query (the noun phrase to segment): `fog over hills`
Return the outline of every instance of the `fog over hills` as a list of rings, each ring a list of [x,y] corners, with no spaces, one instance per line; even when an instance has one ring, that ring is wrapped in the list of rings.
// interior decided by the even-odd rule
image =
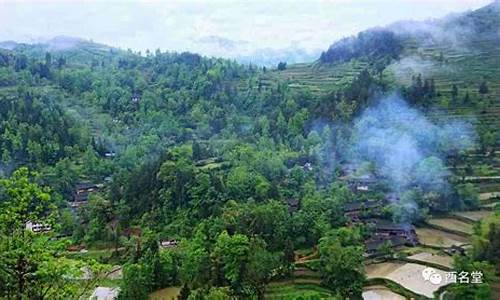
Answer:
[[[94,299],[96,295],[108,294],[107,299],[186,299],[190,300],[271,299],[500,299],[500,1],[464,0],[365,0],[178,2],[74,3],[63,0],[56,2],[0,2],[0,92],[0,299]],[[464,272],[483,281],[468,285],[442,281],[448,271],[458,276]]]
[[[146,50],[189,51],[203,55],[235,59],[243,63],[275,64],[279,61],[300,62],[310,61],[335,40],[375,26],[383,26],[402,19],[422,20],[441,17],[451,13],[477,8],[490,2],[489,0],[439,1],[426,1],[406,0],[398,2],[398,6],[393,6],[388,0],[376,1],[364,0],[355,4],[348,1],[310,1],[303,3],[296,1],[277,1],[236,3],[225,1],[211,1],[206,3],[195,1],[176,2],[118,3],[91,2],[84,4],[72,1],[17,3],[8,1],[0,3],[0,26],[5,29],[0,32],[0,41],[5,40],[29,43],[38,43],[50,40],[57,36],[76,37],[99,42],[110,46],[142,52]],[[359,11],[359,4],[363,4],[363,11]]]

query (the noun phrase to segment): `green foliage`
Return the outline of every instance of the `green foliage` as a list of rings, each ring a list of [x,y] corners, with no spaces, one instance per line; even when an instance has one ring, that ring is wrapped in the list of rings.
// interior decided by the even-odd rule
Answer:
[[[28,166],[37,171],[36,182],[51,186],[51,190],[40,188],[23,168],[0,182],[1,263],[11,269],[18,262],[26,262],[24,290],[18,295],[20,281],[0,268],[0,286],[9,296],[21,298],[47,291],[45,299],[78,297],[83,289],[67,278],[77,278],[81,262],[61,258],[64,245],[49,238],[51,234],[35,235],[23,229],[28,220],[51,224],[58,235],[73,235],[74,242],[92,246],[114,246],[113,259],[126,259],[121,297],[125,299],[144,299],[150,291],[170,285],[183,286],[183,299],[221,299],[262,297],[269,281],[289,273],[297,247],[312,248],[319,243],[320,260],[316,262],[324,283],[342,298],[359,296],[363,281],[361,241],[364,233],[360,228],[345,229],[344,204],[355,199],[349,189],[338,182],[344,158],[340,153],[352,139],[352,121],[383,92],[399,85],[386,76],[385,68],[401,56],[415,50],[402,37],[385,30],[372,30],[334,44],[321,57],[319,63],[291,65],[281,62],[275,70],[263,70],[222,59],[206,58],[190,53],[148,53],[144,56],[84,41],[72,49],[48,53],[44,47],[25,45],[14,50],[0,50],[0,175],[7,176],[18,166]],[[477,108],[482,111],[477,128],[481,151],[488,154],[484,166],[494,161],[497,131],[489,111],[497,88],[494,71],[478,70],[475,59],[462,59],[446,48],[433,52],[423,46],[422,59],[436,56],[442,67],[458,57],[460,66],[457,78],[413,76],[401,90],[412,106],[428,111],[431,116],[436,101],[459,114]],[[430,211],[478,207],[478,190],[464,181],[478,169],[462,165],[471,162],[454,148],[455,141],[441,139],[440,148],[453,154],[448,160],[462,177],[447,196],[422,188],[412,188],[402,195],[399,207],[384,207],[386,217],[424,219]],[[74,216],[63,201],[72,198],[75,184],[82,181],[100,182],[107,181],[101,193],[92,195],[87,205]],[[496,264],[498,228],[493,227],[478,236],[477,258]],[[429,157],[416,167],[421,181],[430,186],[435,185],[433,174],[450,174],[444,159]],[[178,250],[158,250],[159,236],[182,241]],[[327,297],[332,294],[317,287],[303,298]],[[488,32],[480,18],[468,15],[474,26]],[[479,171],[491,176],[491,170],[480,167]],[[489,14],[483,13],[484,19],[491,22]],[[130,234],[138,228],[142,233]]]
[[[356,37],[345,38],[334,44],[325,52],[321,53],[320,61],[324,63],[332,63],[348,61],[354,58],[362,58],[375,59],[383,57],[387,57],[394,58],[398,57],[402,50],[403,49],[400,38],[391,31],[387,30],[368,30],[359,33]]]
[[[462,284],[458,283],[451,286],[447,290],[451,299],[491,299],[491,294],[490,283],[494,275],[494,268],[486,262],[480,261],[475,261],[468,257],[463,257],[457,256],[454,260],[454,268],[460,272],[462,271],[470,273],[479,271],[483,274],[482,279],[482,283],[470,284]]]
[[[337,231],[333,231],[321,238],[319,245],[320,261],[320,271],[322,278],[323,284],[337,293],[345,297],[359,296],[362,291],[364,279],[363,248],[360,244],[360,240],[361,236],[357,232],[347,228],[344,228]]]
[[[85,279],[80,283],[75,279],[82,276],[81,268],[85,266],[82,261],[76,261],[60,256],[67,243],[63,240],[53,239],[50,233],[35,233],[25,227],[28,222],[54,226],[54,221],[56,217],[55,205],[47,189],[41,187],[34,183],[32,178],[35,174],[31,173],[25,168],[21,168],[13,173],[12,177],[0,180],[0,294],[8,298],[27,299],[65,299],[82,296],[89,287]]]
[[[143,242],[144,247],[142,255],[136,262],[132,262],[125,264],[123,271],[123,279],[120,286],[121,290],[120,294],[120,298],[127,299],[147,299],[148,294],[156,290],[170,286],[176,286],[179,282],[179,268],[178,270],[180,256],[177,252],[168,250],[159,250],[157,236],[151,233],[146,233]]]

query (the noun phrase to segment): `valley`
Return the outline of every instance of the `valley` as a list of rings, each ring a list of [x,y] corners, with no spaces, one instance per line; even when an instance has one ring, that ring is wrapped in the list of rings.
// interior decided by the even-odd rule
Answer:
[[[276,66],[260,66],[186,52],[153,51],[135,52],[80,39],[60,37],[46,43],[0,42],[0,299],[331,299],[496,299],[500,297],[500,44],[498,40],[500,5],[497,0],[487,6],[440,20],[398,23],[381,28],[369,29],[334,43],[314,61],[296,64],[281,62]],[[466,274],[467,282],[452,281],[450,275]]]

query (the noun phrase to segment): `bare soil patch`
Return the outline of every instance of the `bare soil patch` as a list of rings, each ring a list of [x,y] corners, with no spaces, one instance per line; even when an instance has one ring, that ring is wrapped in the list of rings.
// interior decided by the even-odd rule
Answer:
[[[159,290],[158,290],[150,294],[148,297],[149,300],[176,300],[178,296],[180,293],[181,288],[179,287],[168,287],[170,288],[166,288]]]

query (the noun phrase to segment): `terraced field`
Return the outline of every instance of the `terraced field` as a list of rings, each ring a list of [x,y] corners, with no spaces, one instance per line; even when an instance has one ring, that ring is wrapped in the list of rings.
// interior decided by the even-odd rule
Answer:
[[[265,299],[281,300],[304,299],[333,299],[331,291],[316,284],[306,283],[299,283],[292,281],[285,281],[281,282],[275,282],[270,284],[267,288],[265,294]]]
[[[408,83],[408,78],[394,77],[394,69],[400,69],[404,68],[410,69],[409,73],[413,75],[421,73],[424,78],[434,78],[436,87],[440,95],[435,105],[428,113],[429,117],[438,122],[443,122],[454,119],[464,120],[473,124],[488,127],[496,132],[496,144],[492,152],[487,154],[472,150],[461,167],[471,166],[473,174],[469,174],[465,181],[472,183],[479,188],[480,193],[489,193],[500,192],[500,152],[500,140],[498,135],[500,128],[500,43],[487,39],[479,39],[468,45],[461,47],[454,45],[429,46],[425,47],[407,47],[406,57],[412,57],[421,62],[426,62],[423,70],[421,64],[412,65],[408,63],[404,66],[397,63],[389,67],[387,72],[393,71],[393,79],[400,83]],[[449,103],[446,99],[451,99],[451,88],[454,83],[458,87],[458,103]],[[487,81],[489,93],[485,94],[479,94],[478,88],[482,81]],[[471,103],[462,103],[466,93],[470,95]],[[443,61],[437,59],[442,53]]]
[[[391,290],[384,286],[378,285],[374,285],[376,286],[371,286],[365,287],[364,291],[362,294],[363,299],[366,300],[402,300],[406,299],[406,298],[398,294],[391,291]]]
[[[264,86],[269,85],[271,81],[279,80],[285,82],[290,89],[295,90],[308,91],[316,96],[320,96],[344,86],[351,82],[362,70],[366,68],[367,63],[356,60],[350,62],[333,65],[324,65],[316,63],[307,63],[290,65],[287,69],[280,71],[275,71],[269,72],[261,79]]]
[[[179,287],[168,287],[170,288],[165,288],[154,292],[152,293],[148,296],[148,300],[176,300],[180,294],[181,288]]]
[[[382,278],[390,280],[417,294],[422,295],[429,298],[433,298],[433,293],[446,284],[442,282],[438,284],[433,284],[430,282],[423,279],[422,272],[427,266],[413,263],[399,263],[385,262],[383,263],[373,264],[366,266],[367,279]],[[445,272],[435,268],[436,273],[440,274],[442,278],[445,278]]]
[[[452,218],[433,218],[427,221],[429,223],[436,226],[441,228],[459,232],[470,235],[473,231],[473,225],[469,223],[463,222],[459,220]]]
[[[471,211],[459,212],[453,213],[458,216],[469,220],[475,222],[487,217],[492,214],[492,211],[486,210],[480,210],[476,211]]]
[[[496,143],[493,150],[489,153],[482,153],[476,149],[471,149],[464,162],[456,167],[460,169],[468,168],[469,173],[464,181],[473,183],[482,194],[491,193],[500,193],[500,139],[498,135],[500,130],[500,44],[490,39],[476,39],[472,44],[458,46],[450,44],[440,44],[421,46],[411,42],[405,43],[405,50],[400,59],[389,65],[383,73],[383,78],[394,87],[411,84],[411,76],[419,74],[424,78],[433,78],[438,95],[434,103],[427,113],[430,119],[436,122],[445,122],[449,120],[462,120],[469,123],[489,128],[496,133]],[[324,95],[346,85],[350,81],[365,68],[369,65],[359,60],[353,60],[346,63],[331,65],[315,63],[289,65],[286,70],[267,72],[261,81],[266,85],[271,81],[278,80],[285,82],[289,88],[309,91],[316,96]],[[458,103],[450,103],[452,84],[458,86]],[[478,88],[482,81],[487,81],[489,92],[485,94],[479,94]],[[462,103],[466,93],[470,96],[470,103]]]
[[[416,232],[419,239],[422,244],[435,247],[449,247],[455,245],[460,246],[458,245],[468,244],[470,240],[462,236],[446,232],[439,230],[428,228],[417,228]]]
[[[446,268],[452,268],[453,257],[446,255],[436,254],[428,252],[422,252],[408,257],[408,259],[425,262],[430,262],[435,264],[440,265]]]

